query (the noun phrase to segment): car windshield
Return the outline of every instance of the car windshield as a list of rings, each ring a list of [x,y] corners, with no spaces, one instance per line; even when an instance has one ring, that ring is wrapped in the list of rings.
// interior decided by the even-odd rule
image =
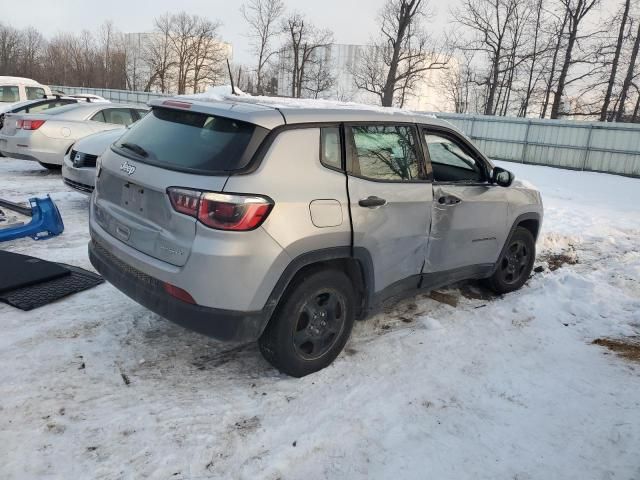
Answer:
[[[224,117],[188,111],[155,108],[127,131],[116,145],[122,154],[133,154],[139,156],[142,161],[175,170],[190,171],[196,173],[209,174],[217,172],[238,170],[247,165],[257,147],[266,134],[266,130],[252,124]]]

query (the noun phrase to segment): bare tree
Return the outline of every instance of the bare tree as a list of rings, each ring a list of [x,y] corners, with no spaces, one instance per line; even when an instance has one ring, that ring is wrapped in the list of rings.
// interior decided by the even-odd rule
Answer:
[[[560,0],[560,3],[564,8],[568,16],[568,36],[567,45],[564,54],[564,58],[560,72],[551,110],[551,118],[555,119],[559,118],[562,101],[568,81],[568,77],[570,69],[576,62],[573,56],[576,45],[580,40],[579,36],[580,26],[584,20],[594,8],[599,4],[600,0]]]
[[[546,118],[549,107],[551,101],[551,97],[556,81],[555,77],[557,72],[558,63],[560,59],[564,36],[569,18],[569,12],[565,9],[562,16],[562,21],[555,23],[555,32],[556,41],[554,46],[550,69],[547,75],[546,82],[546,88],[540,118]]]
[[[18,64],[19,53],[20,49],[21,37],[20,31],[10,26],[0,23],[0,72],[4,72],[6,74],[17,74],[16,68]]]
[[[333,40],[333,34],[328,30],[321,30],[316,27],[300,14],[294,13],[284,20],[282,27],[287,36],[287,41],[280,53],[286,60],[284,67],[291,79],[291,97],[300,98],[308,82],[312,67],[317,61],[318,52],[329,47]]]
[[[441,80],[440,87],[446,97],[452,104],[456,113],[469,113],[472,100],[471,98],[474,93],[474,88],[476,84],[475,75],[475,70],[472,64],[474,59],[473,52],[464,52],[460,52],[460,57],[463,61],[446,71]]]
[[[624,120],[625,109],[629,91],[633,84],[634,77],[636,73],[636,68],[640,47],[640,20],[637,20],[638,27],[633,46],[631,55],[626,74],[618,102],[618,107],[615,119],[619,122]],[[634,112],[634,120],[637,116],[638,112],[638,105]]]
[[[305,92],[311,97],[317,99],[322,93],[331,89],[335,83],[335,77],[331,67],[330,56],[330,49],[325,47],[316,51],[311,57],[307,71],[307,78],[302,87]]]
[[[501,76],[512,54],[509,38],[510,29],[519,4],[519,0],[464,0],[462,7],[455,11],[456,21],[473,32],[474,37],[467,49],[484,53],[487,57],[489,64],[489,72],[485,81],[485,85],[487,89],[487,97],[484,111],[485,115],[495,115],[497,108],[496,98],[500,86]]]
[[[531,31],[528,41],[533,43],[531,51],[527,53],[529,64],[527,72],[527,82],[520,108],[519,116],[526,117],[529,112],[531,100],[541,76],[536,74],[536,70],[540,59],[549,49],[549,45],[544,44],[542,25],[545,20],[544,15],[544,0],[537,0],[534,11],[535,22],[532,24]]]
[[[20,69],[21,75],[31,78],[35,78],[39,77],[41,72],[40,65],[43,49],[45,45],[45,41],[41,33],[33,27],[27,27],[22,33],[22,42],[20,62]]]
[[[256,91],[259,96],[264,94],[263,84],[265,80],[265,69],[270,60],[278,52],[272,48],[273,40],[279,36],[282,30],[278,28],[278,22],[284,12],[285,7],[282,0],[249,0],[241,6],[241,12],[249,27],[249,35],[253,43],[254,51],[258,58],[256,69]]]
[[[403,105],[407,96],[411,94],[428,71],[448,68],[451,55],[449,49],[444,49],[444,44],[438,45],[425,31],[423,24],[430,14],[427,2],[423,0],[387,0],[379,15],[379,21],[381,25],[380,36],[366,50],[357,64],[351,67],[356,87],[376,95],[382,106]]]
[[[149,40],[145,42],[143,57],[150,71],[150,78],[144,90],[148,91],[156,84],[162,94],[169,92],[172,79],[172,71],[175,61],[173,53],[171,40],[172,24],[172,17],[168,13],[154,19],[155,28],[155,32],[149,36]]]
[[[218,35],[218,31],[220,27],[220,23],[203,18],[198,18],[194,35],[192,39],[192,86],[194,93],[199,92],[201,82],[206,81],[213,83],[217,83],[224,73],[223,63],[227,56],[227,52]]]
[[[625,33],[626,27],[629,17],[629,13],[631,5],[631,0],[625,0],[620,20],[620,24],[617,41],[615,47],[615,51],[611,66],[611,70],[603,103],[600,115],[600,121],[606,121],[609,115],[609,108],[616,80],[617,71],[619,66],[619,62],[625,38]]]

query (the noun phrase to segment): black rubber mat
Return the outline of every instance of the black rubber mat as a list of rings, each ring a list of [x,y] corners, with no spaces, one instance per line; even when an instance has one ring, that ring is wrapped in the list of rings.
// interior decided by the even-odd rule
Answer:
[[[70,271],[64,266],[55,263],[42,260],[37,258],[5,251],[0,251],[0,293],[26,287],[69,275]]]
[[[0,301],[4,302],[22,310],[28,311],[48,304],[72,294],[92,288],[104,282],[101,276],[77,267],[61,264],[55,264],[64,268],[68,271],[68,275],[43,282],[38,284],[7,291],[0,293]]]

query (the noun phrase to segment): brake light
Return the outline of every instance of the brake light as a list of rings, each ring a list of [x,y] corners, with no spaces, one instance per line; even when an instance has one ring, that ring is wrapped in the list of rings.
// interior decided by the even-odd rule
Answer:
[[[187,102],[180,101],[174,100],[167,100],[162,103],[163,106],[167,106],[177,108],[186,109],[190,109],[192,105],[191,103]]]
[[[232,231],[248,231],[257,228],[266,220],[274,205],[272,201],[265,197],[254,195],[226,194],[185,189],[172,187],[167,190],[172,206],[176,211],[196,218],[203,224],[213,229]]]
[[[29,130],[30,131],[36,130],[40,128],[45,122],[45,120],[18,120],[17,123],[17,129]]]

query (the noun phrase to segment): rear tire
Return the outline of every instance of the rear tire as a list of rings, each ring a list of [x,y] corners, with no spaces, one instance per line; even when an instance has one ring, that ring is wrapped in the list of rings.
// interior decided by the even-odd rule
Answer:
[[[62,167],[61,165],[53,164],[48,163],[38,162],[40,165],[52,171],[60,170]]]
[[[297,278],[288,289],[269,324],[259,340],[259,347],[265,359],[282,372],[295,377],[302,377],[329,366],[341,352],[349,338],[355,318],[356,295],[351,281],[345,273],[335,270],[315,270],[304,274]]]
[[[533,236],[530,231],[522,227],[517,227],[507,244],[498,261],[496,270],[492,276],[486,280],[487,285],[490,289],[499,294],[508,293],[520,289],[529,278],[535,259],[535,241]]]

